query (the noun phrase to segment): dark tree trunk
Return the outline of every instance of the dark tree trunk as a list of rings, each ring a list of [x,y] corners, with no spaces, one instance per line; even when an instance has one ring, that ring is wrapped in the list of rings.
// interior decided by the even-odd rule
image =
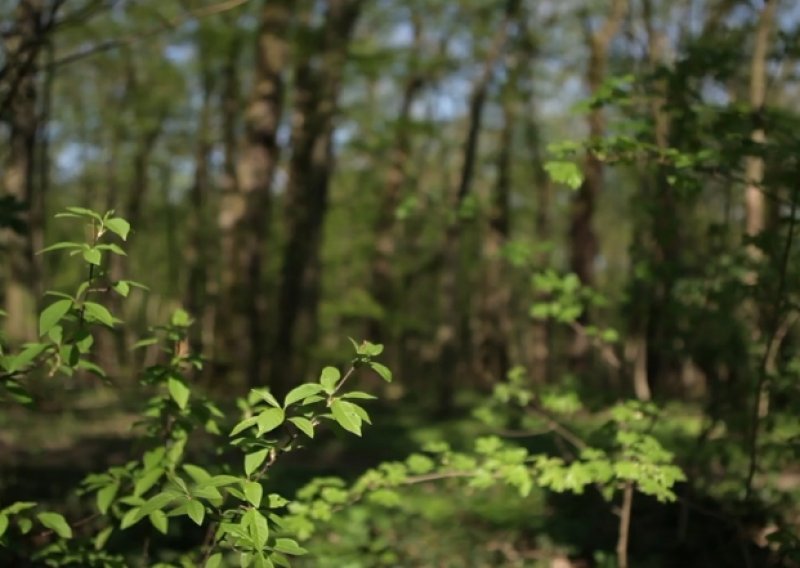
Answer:
[[[417,69],[416,60],[413,60],[406,80],[400,107],[395,126],[393,143],[391,148],[389,161],[374,227],[374,237],[375,247],[370,266],[370,291],[372,297],[382,309],[382,318],[370,318],[367,329],[367,338],[372,342],[383,343],[387,340],[387,329],[386,320],[394,311],[397,306],[395,272],[393,268],[395,260],[396,246],[395,213],[400,201],[402,189],[407,179],[407,167],[410,156],[411,135],[409,126],[411,106],[424,85],[424,80]],[[421,23],[415,17],[414,26],[414,49],[419,52],[422,32]]]
[[[223,280],[220,292],[223,308],[217,320],[224,325],[219,329],[220,353],[236,370],[245,374],[245,384],[253,386],[264,383],[264,369],[267,346],[265,323],[267,318],[266,308],[267,300],[262,275],[264,251],[271,224],[273,179],[280,157],[277,135],[283,113],[284,79],[288,57],[287,39],[292,19],[292,2],[287,0],[265,2],[261,14],[261,25],[258,37],[256,76],[245,119],[245,135],[237,165],[235,180],[223,194],[219,221],[222,237]]]
[[[579,278],[582,284],[592,287],[595,283],[595,263],[599,249],[597,234],[593,225],[597,200],[602,190],[603,182],[603,165],[593,152],[587,152],[584,161],[583,172],[584,180],[573,198],[571,205],[568,236],[570,268]],[[586,41],[589,52],[589,59],[586,70],[585,81],[590,95],[596,95],[606,78],[610,44],[620,28],[628,9],[628,0],[614,0],[610,8],[610,13],[598,30],[593,31],[586,15]],[[575,333],[570,355],[573,369],[579,372],[585,369],[588,355],[588,342],[584,333]],[[588,115],[587,122],[589,139],[593,140],[602,138],[605,134],[605,123],[602,108],[593,108]],[[588,313],[583,313],[578,325],[586,325],[589,320]]]
[[[213,75],[206,62],[201,61],[202,98],[197,135],[197,144],[195,152],[195,161],[194,178],[189,195],[190,209],[188,225],[189,241],[186,253],[186,259],[188,266],[188,275],[186,285],[186,309],[197,320],[190,337],[192,353],[206,353],[204,342],[205,323],[208,318],[208,284],[209,248],[208,229],[209,217],[207,207],[210,185],[210,169],[209,160],[212,147],[211,132],[211,118],[213,91]]]
[[[5,231],[6,257],[5,293],[6,329],[8,338],[15,343],[36,338],[34,311],[38,305],[34,292],[38,286],[40,269],[38,257],[34,256],[36,243],[42,240],[44,216],[42,210],[43,202],[37,192],[34,176],[34,168],[39,120],[37,109],[38,90],[36,68],[47,30],[42,0],[21,0],[15,11],[15,20],[10,32],[3,40],[5,59],[2,69],[5,89],[0,94],[0,119],[9,125],[8,156],[2,176],[3,193],[24,205],[22,219],[27,224],[22,232]]]
[[[435,339],[440,372],[437,397],[437,412],[441,415],[449,414],[452,410],[457,387],[456,378],[463,375],[462,370],[466,370],[459,354],[464,353],[463,359],[467,359],[466,350],[469,344],[468,322],[465,322],[463,307],[467,300],[464,295],[468,292],[464,283],[464,270],[461,251],[462,227],[457,213],[471,192],[476,164],[479,136],[484,108],[495,67],[504,50],[509,26],[519,7],[518,0],[508,0],[504,20],[495,35],[480,72],[471,88],[466,137],[463,148],[462,165],[457,187],[452,198],[452,211],[456,212],[456,218],[447,225],[442,250],[442,267],[439,286],[440,320]]]
[[[485,231],[482,245],[483,267],[482,291],[475,328],[475,369],[484,384],[491,385],[504,379],[510,367],[509,344],[512,338],[511,305],[511,292],[505,262],[502,256],[502,250],[510,235],[511,223],[511,197],[514,132],[518,118],[517,87],[520,70],[518,53],[507,69],[508,76],[501,95],[503,125],[500,134],[496,168],[497,174],[488,216],[488,226]]]
[[[350,37],[362,5],[361,0],[329,0],[322,28],[314,31],[315,45],[308,46],[309,52],[297,65],[295,80],[295,103],[292,132],[292,151],[286,200],[287,234],[279,294],[277,335],[273,346],[270,373],[270,384],[278,393],[302,377],[308,350],[315,342],[321,271],[319,254],[323,224],[328,204],[329,183],[333,167],[332,136],[333,126]]]

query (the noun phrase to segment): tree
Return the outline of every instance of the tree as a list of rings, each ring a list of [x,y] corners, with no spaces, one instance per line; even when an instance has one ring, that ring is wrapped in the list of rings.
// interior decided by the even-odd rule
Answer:
[[[297,357],[297,347],[305,354],[315,341],[321,272],[319,253],[322,227],[328,207],[330,179],[333,171],[333,126],[350,37],[363,5],[362,0],[330,0],[323,21],[318,27],[309,27],[307,37],[310,44],[301,46],[299,60],[296,64],[291,144],[292,148],[286,197],[286,235],[279,291],[276,336],[272,351],[269,381],[279,393],[302,375],[303,364]],[[311,26],[311,15],[309,11],[305,15],[305,26]]]
[[[256,49],[256,68],[252,91],[245,118],[245,133],[235,173],[222,195],[219,218],[222,242],[221,251],[223,262],[219,295],[223,311],[232,317],[218,318],[219,353],[247,353],[244,357],[236,357],[247,365],[232,365],[246,375],[246,384],[254,385],[263,383],[267,339],[265,327],[266,317],[266,293],[262,276],[266,243],[271,228],[273,179],[281,156],[277,136],[283,115],[284,85],[288,61],[288,36],[292,22],[292,1],[267,2],[262,6]]]

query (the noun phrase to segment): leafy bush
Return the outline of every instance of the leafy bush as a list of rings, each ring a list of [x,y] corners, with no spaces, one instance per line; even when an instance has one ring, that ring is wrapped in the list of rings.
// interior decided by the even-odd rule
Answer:
[[[649,431],[657,412],[652,404],[624,403],[611,408],[601,429],[601,445],[591,445],[560,422],[582,407],[574,395],[530,391],[523,369],[514,369],[476,414],[486,425],[501,426],[508,422],[543,421],[550,431],[573,447],[564,458],[533,451],[495,436],[477,437],[470,451],[456,451],[444,442],[429,443],[403,461],[383,463],[365,472],[351,484],[339,478],[317,478],[290,499],[270,490],[269,473],[282,456],[311,442],[319,428],[329,423],[359,437],[371,418],[362,404],[376,397],[347,387],[358,369],[369,369],[386,381],[392,381],[391,371],[377,360],[384,348],[366,341],[353,344],[354,353],[345,372],[330,366],[322,369],[317,382],[300,384],[279,400],[266,388],[255,389],[237,403],[242,413],[227,436],[223,432],[228,420],[219,407],[192,387],[191,375],[202,368],[204,359],[188,350],[187,332],[192,323],[191,316],[179,308],[166,325],[153,327],[151,336],[138,342],[135,348],[160,347],[164,359],[144,369],[141,385],[155,393],[141,410],[136,426],[144,443],[140,455],[125,464],[86,477],[76,492],[93,503],[97,513],[88,518],[72,521],[33,502],[14,502],[0,509],[0,543],[19,558],[28,557],[47,565],[126,566],[130,560],[110,546],[113,535],[143,523],[147,530],[167,535],[171,521],[184,517],[205,531],[204,545],[171,563],[161,562],[158,566],[290,566],[290,559],[307,553],[300,544],[331,528],[330,522],[347,509],[363,504],[399,510],[405,504],[403,492],[414,485],[460,480],[461,487],[448,485],[448,491],[482,491],[507,486],[526,499],[534,488],[579,493],[593,485],[611,502],[620,492],[625,495],[619,530],[623,538],[630,522],[630,499],[634,490],[666,502],[676,498],[672,488],[684,475],[672,463],[672,456]],[[42,310],[39,320],[40,339],[13,352],[4,347],[0,361],[4,399],[36,407],[25,382],[39,374],[50,378],[88,372],[105,379],[104,370],[91,358],[98,327],[114,328],[123,323],[99,300],[112,293],[127,297],[132,289],[146,286],[131,280],[112,280],[105,267],[108,255],[126,255],[121,245],[129,235],[130,225],[111,211],[103,215],[74,206],[58,216],[86,222],[91,228],[89,242],[59,242],[42,252],[60,251],[81,258],[87,275],[72,294],[52,291],[46,295],[55,299]],[[238,466],[189,463],[186,448],[192,438],[203,433],[215,437],[218,454],[239,453]]]

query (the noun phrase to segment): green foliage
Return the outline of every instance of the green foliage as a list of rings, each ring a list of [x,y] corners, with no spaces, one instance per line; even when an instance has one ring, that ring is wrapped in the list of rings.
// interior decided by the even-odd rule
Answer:
[[[91,499],[103,521],[89,534],[82,532],[78,540],[66,517],[28,502],[13,503],[0,511],[0,543],[8,547],[39,525],[57,540],[34,554],[50,565],[64,565],[77,560],[88,565],[116,566],[120,558],[106,551],[112,536],[146,522],[148,530],[167,535],[172,524],[184,518],[212,535],[194,557],[212,566],[233,562],[242,566],[288,566],[292,557],[307,553],[298,543],[307,540],[342,509],[361,503],[390,510],[404,505],[403,491],[417,484],[460,480],[462,491],[486,491],[505,486],[527,499],[534,489],[579,493],[594,485],[609,499],[629,481],[641,492],[667,502],[675,497],[671,487],[684,476],[672,463],[672,456],[644,426],[655,416],[655,408],[632,404],[617,405],[597,447],[584,443],[553,417],[572,414],[583,408],[573,393],[533,393],[521,367],[510,371],[508,381],[497,385],[490,403],[476,413],[495,427],[519,412],[543,419],[580,451],[571,459],[532,451],[493,435],[478,437],[470,451],[455,451],[445,444],[430,444],[404,461],[386,462],[366,471],[350,485],[337,478],[318,478],[299,491],[293,501],[269,490],[269,473],[282,456],[301,447],[327,422],[359,437],[371,419],[363,404],[373,398],[371,394],[345,389],[358,368],[367,368],[387,382],[393,378],[388,368],[376,360],[384,346],[351,340],[354,353],[345,373],[332,366],[322,368],[317,382],[297,385],[280,401],[266,388],[253,389],[239,404],[242,414],[224,437],[225,416],[219,407],[192,387],[192,375],[203,368],[203,358],[187,350],[191,316],[179,308],[165,325],[156,326],[135,347],[157,346],[163,357],[142,372],[141,386],[153,392],[136,424],[146,448],[139,458],[85,478],[78,493]],[[90,224],[92,238],[87,248],[77,243],[58,243],[47,250],[99,253],[80,254],[88,275],[73,295],[51,292],[57,299],[44,308],[38,322],[43,341],[3,357],[4,385],[9,396],[26,402],[24,380],[39,368],[46,368],[50,376],[87,370],[103,376],[103,370],[90,360],[94,326],[115,326],[121,323],[103,304],[86,298],[119,291],[105,276],[104,254],[125,254],[100,239],[109,233],[125,239],[131,229],[123,219],[72,207],[59,217],[77,218]],[[596,299],[573,278],[547,273],[533,279],[539,290],[554,294],[560,321],[577,318],[584,302]],[[186,460],[187,443],[201,430],[242,455],[240,466],[207,468]]]
[[[186,349],[192,318],[182,309],[175,310],[168,324],[154,327],[151,336],[138,342],[136,347],[159,346],[164,360],[144,369],[141,385],[155,393],[146,404],[136,425],[149,448],[137,460],[85,477],[79,493],[91,497],[104,521],[93,535],[82,534],[81,542],[74,546],[65,544],[75,536],[69,522],[60,513],[43,510],[34,502],[16,502],[0,510],[0,545],[11,546],[39,525],[56,539],[51,545],[35,552],[35,557],[53,566],[78,562],[83,565],[120,566],[120,557],[104,553],[112,535],[146,521],[152,530],[167,535],[171,522],[184,518],[207,529],[212,536],[199,554],[208,566],[219,566],[235,558],[240,566],[289,566],[289,558],[307,553],[284,526],[283,515],[289,501],[274,493],[265,494],[270,469],[282,455],[304,446],[300,435],[313,439],[315,430],[327,421],[360,436],[364,424],[371,422],[366,410],[358,403],[374,397],[359,391],[348,392],[345,387],[358,368],[370,368],[384,380],[391,381],[390,370],[375,360],[384,348],[371,342],[353,343],[355,353],[345,374],[333,367],[323,368],[319,382],[299,385],[287,394],[282,405],[268,389],[254,389],[240,404],[244,417],[234,424],[226,441],[221,432],[225,417],[218,406],[192,388],[192,373],[202,369],[204,360]],[[103,376],[103,370],[90,360],[94,325],[113,327],[121,323],[103,304],[86,299],[113,291],[125,297],[132,286],[144,287],[131,281],[109,282],[104,264],[105,254],[125,254],[119,246],[101,239],[111,233],[124,240],[130,232],[129,223],[110,212],[102,216],[87,209],[71,207],[57,217],[88,221],[92,237],[89,243],[60,242],[44,250],[79,254],[89,274],[72,295],[51,291],[58,299],[43,309],[39,319],[39,331],[44,341],[25,345],[19,353],[2,356],[2,384],[7,397],[30,404],[24,380],[39,369],[46,369],[50,377],[87,370]],[[243,468],[210,470],[186,461],[186,446],[200,429],[243,454]]]

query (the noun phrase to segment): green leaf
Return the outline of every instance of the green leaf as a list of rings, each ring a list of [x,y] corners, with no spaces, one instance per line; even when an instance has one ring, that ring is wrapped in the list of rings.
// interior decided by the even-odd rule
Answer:
[[[372,357],[380,355],[384,351],[384,346],[381,344],[374,344],[370,342],[365,340],[359,348],[359,353]]]
[[[83,308],[85,311],[85,315],[92,320],[97,321],[109,327],[113,327],[114,323],[114,318],[107,308],[97,303],[88,301],[83,303]]]
[[[83,247],[82,243],[61,242],[44,248],[35,254],[42,254],[46,252],[51,252],[55,250],[74,249],[82,249]]]
[[[68,313],[71,308],[73,303],[71,299],[63,299],[54,302],[42,311],[39,320],[39,335],[42,336],[46,334],[51,329]]]
[[[259,437],[263,434],[273,430],[282,424],[285,418],[285,414],[282,408],[267,408],[259,414],[257,418],[258,433]]]
[[[105,371],[100,367],[94,363],[90,361],[86,360],[81,360],[76,364],[76,368],[85,370],[93,373],[100,377],[105,377],[106,375]]]
[[[132,349],[138,349],[144,347],[150,346],[158,343],[158,339],[154,337],[147,338],[137,341],[132,347]]]
[[[242,484],[244,493],[247,500],[249,502],[255,507],[259,507],[260,505],[263,493],[263,488],[260,483],[253,481],[243,481]]]
[[[72,213],[81,217],[87,217],[102,222],[101,218],[95,211],[85,208],[73,206],[64,208],[66,211]],[[64,214],[59,214],[55,216],[63,215]]]
[[[312,383],[306,383],[308,384],[303,384],[291,390],[286,396],[284,402],[284,408],[294,403],[322,392],[324,389],[323,385]]]
[[[371,361],[369,364],[372,369],[386,382],[392,382],[392,374],[389,368],[382,364],[377,362]]]
[[[126,281],[122,280],[114,283],[112,287],[120,296],[125,297],[129,296],[130,288],[130,284]]]
[[[201,526],[204,518],[205,513],[205,509],[203,505],[199,501],[195,500],[190,500],[187,504],[187,512],[189,517],[199,526]]]
[[[85,261],[91,264],[98,266],[102,263],[102,253],[95,248],[90,248],[83,251],[82,255]]]
[[[342,405],[344,406],[346,411],[356,415],[365,423],[372,424],[371,420],[366,410],[359,406],[350,402],[342,401]]]
[[[250,417],[245,419],[241,421],[234,427],[229,436],[234,436],[238,434],[244,430],[256,424],[258,417]]]
[[[283,507],[289,503],[289,501],[278,494],[274,493],[268,495],[268,500],[269,504],[268,505],[271,509]]]
[[[159,510],[151,513],[148,517],[153,527],[161,533],[166,535],[168,531],[168,519],[166,515],[163,511]]]
[[[253,558],[250,564],[251,568],[274,568],[273,562],[262,553],[259,552],[254,554]]]
[[[93,540],[93,545],[95,549],[99,551],[104,548],[109,538],[113,531],[114,527],[112,526],[108,526],[95,536]]]
[[[204,468],[191,464],[184,464],[183,468],[197,484],[206,483],[212,479],[212,476]]]
[[[62,515],[58,513],[48,512],[38,513],[37,516],[38,521],[47,528],[52,530],[62,538],[67,539],[72,538],[72,530]]]
[[[334,367],[328,366],[322,369],[319,383],[326,389],[324,390],[329,393],[333,391],[340,378],[340,371]]]
[[[119,482],[115,482],[104,487],[97,492],[96,500],[98,509],[102,514],[106,514],[111,503],[119,490]]]
[[[583,175],[579,168],[575,163],[566,161],[557,161],[545,162],[544,168],[550,177],[554,182],[564,184],[573,189],[578,189],[583,181]]]
[[[281,406],[279,402],[269,390],[270,389],[262,388],[260,389],[253,389],[252,394],[268,403],[270,405],[279,409]]]
[[[178,327],[187,327],[192,324],[192,319],[186,311],[178,307],[173,313],[171,317],[171,325]]]
[[[163,492],[153,496],[139,508],[139,518],[142,518],[157,510],[161,510],[176,499],[176,495],[165,492]]]
[[[33,526],[33,522],[28,518],[21,518],[16,521],[18,526],[21,533],[24,535],[30,532]]]
[[[40,254],[53,251],[67,249],[81,249],[84,245],[80,243],[72,242],[58,242],[41,250],[36,254]]]
[[[265,460],[269,452],[267,449],[263,449],[247,454],[244,459],[244,467],[246,475],[251,475]]]
[[[143,473],[139,479],[135,482],[133,495],[140,496],[146,492],[160,479],[164,472],[164,470],[160,467],[154,467],[153,469],[147,470]]]
[[[111,244],[107,244],[97,245],[95,248],[98,250],[103,251],[107,250],[111,252],[120,256],[127,256],[127,253],[120,247],[113,243],[109,243]]]
[[[292,539],[286,538],[277,538],[274,547],[275,550],[282,553],[294,555],[302,555],[307,554],[307,550],[299,546],[297,542]]]
[[[310,438],[314,438],[314,428],[313,423],[309,419],[302,417],[292,417],[287,420],[297,427],[297,428]]]
[[[215,553],[209,557],[204,566],[204,568],[219,568],[221,565],[223,557],[221,553]]]
[[[246,528],[252,539],[257,549],[263,549],[266,544],[269,534],[269,530],[267,520],[260,512],[255,509],[249,509],[243,516],[242,523]]]
[[[63,342],[63,328],[59,325],[54,325],[47,333],[48,337],[56,344],[59,345]]]
[[[378,398],[371,394],[365,392],[357,391],[354,391],[343,394],[341,397],[343,399],[353,399],[374,400]]]
[[[22,351],[15,356],[10,358],[6,364],[6,368],[8,372],[12,373],[22,369],[30,363],[40,354],[44,351],[47,346],[42,343],[30,343],[25,346]]]
[[[361,419],[346,406],[347,403],[337,399],[331,405],[332,414],[337,423],[344,429],[358,436],[361,436]]]
[[[228,486],[240,483],[242,480],[238,477],[230,475],[218,475],[214,476],[203,484],[212,487],[221,487]]]
[[[1,510],[0,509],[0,514],[15,515],[26,510],[32,509],[37,506],[37,502],[29,502],[19,501],[21,502],[16,502]]]
[[[7,516],[3,514],[0,514],[0,538],[5,533],[9,525],[9,520]]]
[[[124,530],[132,526],[138,522],[142,517],[140,514],[140,507],[134,507],[126,512],[122,519],[120,523],[120,529]]]
[[[112,217],[114,218],[107,219],[104,224],[107,229],[116,234],[124,241],[126,240],[130,230],[130,225],[125,219],[118,217]]]
[[[185,409],[189,399],[190,394],[190,390],[182,380],[172,375],[168,380],[167,386],[171,397],[173,399],[180,409]]]

